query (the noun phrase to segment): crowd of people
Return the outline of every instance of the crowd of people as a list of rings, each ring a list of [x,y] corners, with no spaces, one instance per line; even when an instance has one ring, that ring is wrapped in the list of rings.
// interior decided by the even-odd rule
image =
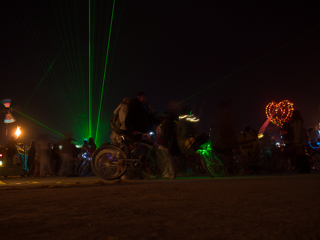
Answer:
[[[244,131],[237,135],[231,135],[234,140],[228,149],[230,155],[234,154],[235,149],[247,157],[246,161],[247,167],[251,164],[259,166],[260,170],[272,172],[291,172],[310,173],[312,169],[318,171],[319,169],[318,157],[314,160],[314,156],[319,156],[319,145],[320,141],[318,128],[306,130],[304,126],[304,121],[299,110],[294,110],[291,118],[280,127],[272,124],[263,131],[259,133],[255,130],[247,126]],[[225,161],[226,173],[230,175],[235,174],[232,172],[234,161],[229,161],[231,162]],[[220,143],[218,138],[218,148]]]
[[[80,150],[74,145],[72,137],[67,137],[61,142],[57,142],[53,143],[48,141],[47,135],[40,135],[37,140],[31,140],[30,145],[27,152],[27,160],[26,175],[31,176],[40,177],[53,176],[57,176],[68,177],[77,176],[76,170],[78,165],[81,164],[82,158],[82,154],[86,152],[91,156],[96,149],[96,145],[92,137],[89,141],[85,140]]]
[[[219,107],[218,122],[216,126],[218,130],[215,148],[219,153],[223,155],[223,163],[225,167],[225,175],[234,175],[235,154],[241,152],[241,148],[252,147],[252,152],[245,150],[247,161],[243,165],[252,163],[260,165],[260,168],[268,171],[278,171],[275,161],[279,161],[279,151],[286,160],[280,160],[286,162],[286,170],[303,172],[306,173],[310,172],[310,150],[308,154],[308,143],[313,143],[319,150],[319,129],[309,129],[306,131],[300,111],[294,110],[292,116],[278,131],[277,136],[266,130],[262,135],[258,136],[258,132],[250,127],[246,127],[239,135],[236,131],[234,115],[233,115],[228,100],[220,103]],[[152,125],[158,126],[156,131],[157,135],[157,143],[166,148],[173,157],[184,152],[185,143],[190,136],[201,136],[193,124],[182,127],[178,118],[177,114],[169,110],[156,118],[153,110],[147,102],[145,94],[140,91],[134,99],[126,98],[120,103],[114,112],[114,116],[118,115],[117,124],[111,123],[113,130],[110,138],[114,143],[121,144],[121,140],[117,137],[126,134],[129,136],[136,132],[147,132],[153,130]],[[243,146],[241,141],[252,141],[249,145]],[[276,141],[282,139],[280,145]],[[257,156],[257,160],[247,158],[253,158]],[[261,155],[263,160],[259,162]],[[134,112],[134,117],[130,116]],[[248,140],[249,135],[252,139]]]
[[[124,135],[130,139],[137,140],[141,140],[143,133],[148,133],[155,130],[157,144],[168,152],[168,156],[172,159],[180,154],[187,154],[186,144],[190,139],[190,135],[195,138],[200,136],[195,121],[190,122],[179,120],[179,114],[176,110],[177,104],[173,104],[169,106],[166,112],[157,115],[147,100],[145,92],[138,92],[135,98],[125,97],[116,108],[110,123],[112,131],[110,137],[110,141],[123,147],[122,135]],[[258,149],[265,159],[262,167],[271,166],[272,162],[279,151],[276,145],[275,136],[266,130],[263,137],[258,136],[258,132],[247,126],[240,135],[236,133],[234,116],[232,113],[229,102],[225,101],[219,105],[218,121],[216,125],[218,130],[214,149],[224,156],[223,161],[226,176],[234,174],[235,154],[241,152],[242,148],[246,150],[242,151],[250,158],[250,147],[253,149]],[[42,135],[36,140],[32,140],[28,152],[28,175],[44,177],[47,176],[75,176],[77,167],[83,159],[84,153],[91,157],[96,148],[93,138],[84,141],[80,150],[76,148],[71,137],[67,137],[60,143],[50,143],[46,135]],[[284,123],[281,129],[280,133],[282,140],[281,147],[290,166],[287,166],[302,172],[310,172],[310,168],[306,150],[309,142],[319,149],[320,136],[318,128],[305,130],[303,119],[300,112],[295,110],[290,120]],[[7,157],[11,162],[13,156],[17,154],[14,141],[11,138],[7,145]],[[127,156],[130,156],[130,150],[124,147],[123,149]]]

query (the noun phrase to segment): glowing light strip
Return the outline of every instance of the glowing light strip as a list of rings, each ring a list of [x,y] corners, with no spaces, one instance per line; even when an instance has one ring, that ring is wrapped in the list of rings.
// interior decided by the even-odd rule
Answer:
[[[314,147],[311,142],[308,142],[308,144],[309,144],[311,148],[315,149],[319,149],[320,147],[320,142],[315,143],[317,144],[317,147]]]
[[[11,108],[12,109],[23,116],[28,118],[29,119],[42,126],[58,135],[62,137],[65,137],[63,134],[59,133],[56,131],[52,129],[41,123],[30,117],[15,109]]]
[[[199,122],[200,120],[201,119],[192,118],[188,118],[185,120],[192,122]]]
[[[179,116],[179,120],[184,119],[186,119],[186,121],[195,122],[199,122],[200,120],[201,119],[197,119],[193,114],[189,115],[183,115]]]
[[[111,34],[113,19],[114,12],[115,0],[113,1],[113,5],[111,19],[109,31],[109,35],[108,40],[107,50],[105,64],[103,80],[102,84],[102,88],[100,98],[100,102],[98,115],[97,122],[96,134],[95,139],[97,139],[99,130],[99,125],[100,121],[101,111],[103,97],[105,81],[107,67],[108,59],[109,50],[110,44]]]
[[[26,107],[33,96],[38,89],[41,84],[47,75],[48,73],[51,69],[54,64],[59,56],[60,56],[62,50],[60,50],[58,54],[55,58],[52,63],[49,67],[44,75],[38,84],[34,89],[28,100],[26,102],[23,108],[24,110],[25,108]]]
[[[89,126],[88,127],[89,132],[89,136],[91,136],[91,127],[92,109],[92,103],[91,86],[91,67],[92,67],[91,60],[91,1],[89,0],[89,87],[88,85],[89,97],[88,101],[89,107],[89,118],[88,122]]]
[[[186,118],[191,115],[181,115],[183,116],[179,116],[179,120],[182,119]]]

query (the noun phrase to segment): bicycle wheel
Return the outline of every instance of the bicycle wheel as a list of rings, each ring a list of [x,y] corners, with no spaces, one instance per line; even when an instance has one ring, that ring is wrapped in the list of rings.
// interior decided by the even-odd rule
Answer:
[[[81,164],[81,165],[78,171],[78,176],[84,177],[85,176],[88,174],[90,166],[90,161],[86,160]]]
[[[208,173],[212,178],[217,177],[221,177],[224,173],[224,166],[219,156],[215,154],[211,154],[209,153],[207,154],[201,154],[201,156],[203,159],[205,163],[207,170]]]
[[[160,147],[158,148],[147,145],[145,145],[146,151],[147,154],[141,160],[143,164],[143,166],[142,171],[145,176],[148,176],[152,178],[167,177],[171,178],[175,178],[175,170],[173,162],[173,159],[170,154],[166,148]]]
[[[123,151],[118,147],[110,144],[105,144],[99,148],[95,151],[91,161],[91,168],[95,175],[107,180],[113,180],[119,178],[125,173],[127,169],[127,165],[125,161],[123,160],[127,158],[127,157]]]
[[[91,162],[92,158],[91,156],[88,160],[88,168],[86,174],[86,176],[93,176],[94,174],[91,167]]]

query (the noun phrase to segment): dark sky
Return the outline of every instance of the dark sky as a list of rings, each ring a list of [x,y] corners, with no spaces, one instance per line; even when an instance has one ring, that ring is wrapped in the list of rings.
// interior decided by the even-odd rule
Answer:
[[[91,0],[90,29],[89,33],[89,0],[32,0],[24,1],[13,0],[2,3],[0,10],[2,27],[1,42],[1,98],[11,98],[13,108],[24,114],[13,112],[17,120],[10,128],[21,126],[27,139],[34,138],[39,133],[70,133],[81,143],[88,121],[88,80],[91,73],[93,137],[95,132],[101,93],[103,92],[98,141],[107,140],[109,133],[109,120],[114,109],[124,96],[134,97],[137,91],[144,90],[147,94],[148,100],[157,112],[165,111],[170,101],[180,102],[180,107],[190,111],[194,108],[197,115],[202,107],[200,131],[207,131],[217,118],[219,103],[227,100],[231,105],[236,117],[238,132],[248,125],[258,130],[266,119],[265,106],[272,101],[279,102],[286,99],[294,103],[294,107],[301,111],[306,127],[311,127],[320,122],[320,98],[319,94],[320,60],[320,19],[316,1],[138,1],[115,1],[112,29],[109,35],[113,1],[101,0]],[[92,68],[89,72],[89,35],[91,45],[90,52]],[[1,126],[1,139],[5,138],[5,126],[4,122]],[[107,65],[106,58],[109,36],[110,38]],[[102,89],[105,68],[105,84]]]

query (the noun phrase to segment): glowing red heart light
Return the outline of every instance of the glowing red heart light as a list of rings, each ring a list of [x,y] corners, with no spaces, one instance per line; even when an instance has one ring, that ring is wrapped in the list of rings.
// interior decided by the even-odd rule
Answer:
[[[266,114],[269,119],[271,116],[271,122],[276,125],[282,127],[282,125],[290,119],[292,115],[293,109],[294,111],[293,105],[294,104],[287,100],[285,100],[278,103],[276,103],[273,101],[266,106]]]

